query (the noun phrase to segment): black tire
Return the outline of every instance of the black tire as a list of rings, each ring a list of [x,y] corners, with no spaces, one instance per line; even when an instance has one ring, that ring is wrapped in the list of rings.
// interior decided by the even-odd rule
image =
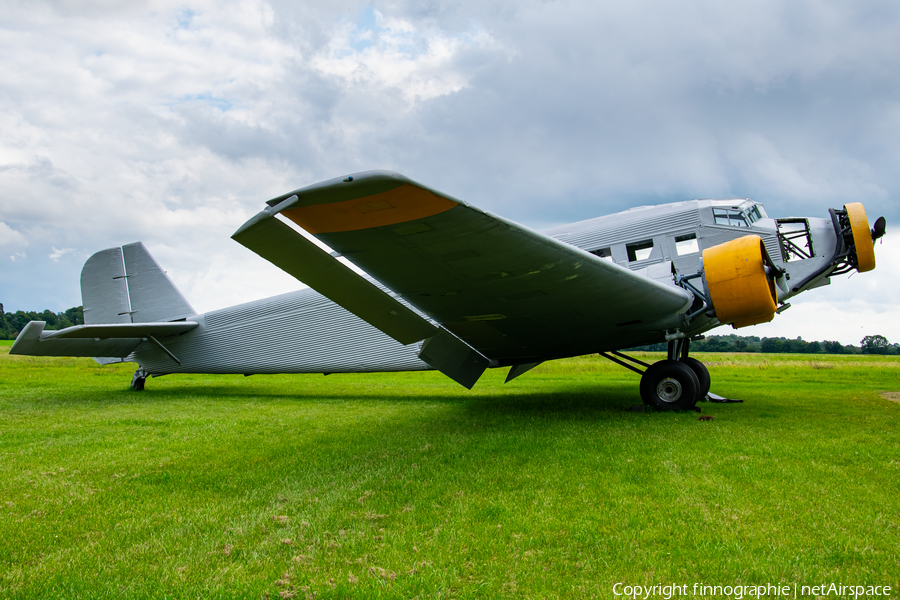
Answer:
[[[690,357],[682,361],[693,370],[698,379],[699,383],[698,400],[703,400],[709,392],[711,385],[711,378],[708,369],[702,362],[694,358]]]
[[[146,376],[141,376],[140,371],[137,371],[133,376],[130,386],[132,390],[137,391],[143,391],[145,386]]]
[[[671,360],[664,360],[653,364],[643,374],[640,384],[640,391],[643,403],[659,411],[680,410],[689,410],[693,408],[699,397],[700,384],[697,376],[689,366],[682,362]]]

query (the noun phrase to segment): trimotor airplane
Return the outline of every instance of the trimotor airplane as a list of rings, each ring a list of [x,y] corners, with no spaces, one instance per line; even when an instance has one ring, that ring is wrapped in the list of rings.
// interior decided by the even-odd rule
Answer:
[[[29,322],[15,341],[10,354],[95,357],[99,363],[136,362],[140,366],[132,379],[132,389],[143,389],[146,377],[178,373],[321,373],[438,370],[470,390],[488,367],[509,367],[507,382],[546,360],[597,353],[642,374],[639,392],[644,403],[658,410],[691,409],[699,399],[711,398],[709,371],[689,354],[690,340],[725,323],[737,328],[770,321],[797,293],[828,284],[834,275],[875,268],[874,241],[886,232],[883,216],[871,228],[860,202],[829,210],[830,218],[770,218],[761,204],[748,199],[698,200],[644,207],[538,232],[388,171],[369,171],[326,181],[279,196],[234,233],[232,238],[310,287],[297,291],[198,315],[140,242],[100,251],[88,259],[80,275],[85,325],[44,332],[44,322]],[[624,354],[620,350],[668,341],[668,358],[649,365]]]

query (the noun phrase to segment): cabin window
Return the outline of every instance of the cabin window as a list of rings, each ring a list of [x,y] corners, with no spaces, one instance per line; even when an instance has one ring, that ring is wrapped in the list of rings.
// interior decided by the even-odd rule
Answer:
[[[696,233],[689,234],[675,237],[675,242],[676,252],[678,256],[699,252],[699,247]]]
[[[627,255],[630,262],[645,260],[649,258],[653,248],[653,239],[647,240],[626,245]]]
[[[713,208],[713,213],[715,224],[743,227],[749,227],[749,223],[743,213],[739,209],[731,208]]]
[[[607,247],[605,248],[601,248],[594,250],[590,251],[590,253],[610,262],[613,262],[612,254],[611,252],[611,248]]]

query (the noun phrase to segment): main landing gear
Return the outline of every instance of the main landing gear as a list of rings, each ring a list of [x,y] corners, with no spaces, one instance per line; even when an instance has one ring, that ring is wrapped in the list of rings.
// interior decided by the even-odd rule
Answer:
[[[639,387],[643,403],[659,411],[680,410],[691,410],[699,400],[706,399],[709,393],[711,380],[709,372],[703,363],[696,359],[688,356],[690,340],[686,338],[668,341],[668,357],[651,365],[617,352],[599,354],[642,375]],[[644,372],[620,359],[624,359],[645,367]]]

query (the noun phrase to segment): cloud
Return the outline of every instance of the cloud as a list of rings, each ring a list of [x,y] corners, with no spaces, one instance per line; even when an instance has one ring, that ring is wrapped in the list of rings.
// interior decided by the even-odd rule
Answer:
[[[366,9],[357,24],[346,23],[339,27],[325,51],[315,55],[311,63],[313,68],[325,75],[336,77],[349,87],[357,87],[370,91],[395,92],[410,109],[416,102],[425,101],[458,91],[466,85],[471,75],[458,60],[459,56],[471,50],[493,52],[502,50],[489,33],[477,27],[465,32],[451,33],[436,27],[422,26],[407,18],[387,17],[381,12],[370,7]]]
[[[9,245],[26,245],[28,240],[19,232],[11,228],[4,222],[0,221],[0,246]]]
[[[23,252],[15,252],[14,254],[10,256],[10,261],[15,262],[16,262],[21,259],[25,259],[27,255]]]
[[[49,254],[49,258],[54,261],[58,262],[60,258],[64,255],[73,251],[73,249],[71,248],[58,249],[54,247],[51,249],[53,250],[51,254]]]

